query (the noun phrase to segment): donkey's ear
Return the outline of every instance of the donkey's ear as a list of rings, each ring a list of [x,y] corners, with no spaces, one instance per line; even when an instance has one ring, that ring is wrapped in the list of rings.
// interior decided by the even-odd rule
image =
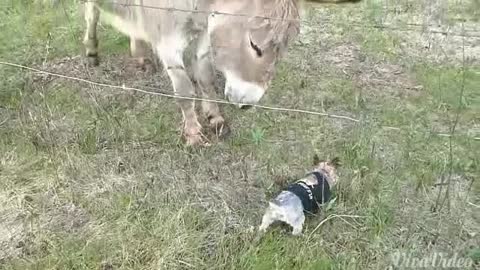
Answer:
[[[334,158],[329,162],[335,167],[340,167],[342,165],[340,160],[339,157],[336,157]]]
[[[316,154],[314,154],[313,159],[313,165],[316,166],[320,163],[320,159],[318,155]]]

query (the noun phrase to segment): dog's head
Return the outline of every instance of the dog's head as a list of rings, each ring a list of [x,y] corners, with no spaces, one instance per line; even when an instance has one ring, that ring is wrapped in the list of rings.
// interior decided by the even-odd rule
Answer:
[[[337,174],[337,169],[341,166],[340,159],[337,157],[327,160],[322,160],[317,156],[319,155],[315,154],[313,160],[314,171],[318,171],[322,172],[325,174],[329,177],[330,181],[329,181],[332,186],[336,184],[338,179]]]

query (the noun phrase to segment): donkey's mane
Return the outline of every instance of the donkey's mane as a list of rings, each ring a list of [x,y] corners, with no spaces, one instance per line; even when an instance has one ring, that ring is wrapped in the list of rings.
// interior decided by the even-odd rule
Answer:
[[[270,22],[272,37],[274,43],[281,44],[288,42],[290,39],[298,34],[300,26],[299,17],[299,0],[273,0],[273,8],[265,13],[266,18],[271,18]]]

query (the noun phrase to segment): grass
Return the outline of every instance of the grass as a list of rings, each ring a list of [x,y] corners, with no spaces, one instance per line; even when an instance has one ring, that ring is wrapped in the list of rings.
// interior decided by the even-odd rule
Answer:
[[[478,181],[480,144],[470,138],[478,135],[480,108],[478,86],[480,82],[478,60],[473,55],[463,71],[458,54],[458,39],[443,44],[456,50],[447,61],[419,48],[417,34],[349,26],[349,20],[380,22],[418,14],[417,8],[404,8],[405,14],[390,14],[379,2],[367,1],[359,6],[323,7],[309,12],[311,32],[301,39],[310,42],[292,45],[289,55],[280,65],[271,89],[263,102],[274,106],[321,111],[362,119],[360,123],[293,113],[282,113],[257,109],[242,111],[226,106],[222,108],[233,129],[231,137],[208,148],[195,149],[185,148],[179,136],[181,116],[173,101],[156,97],[98,88],[0,66],[0,211],[0,269],[384,269],[391,265],[391,253],[404,250],[420,258],[436,252],[457,253],[478,263],[480,241],[478,210],[480,186]],[[0,8],[0,59],[38,67],[73,76],[87,76],[81,56],[82,18],[77,5],[69,5],[65,10],[34,5],[26,1],[12,1]],[[320,215],[307,219],[303,237],[290,237],[288,227],[276,226],[261,238],[256,231],[268,199],[277,194],[285,184],[307,172],[315,152],[322,157],[339,156],[343,162],[339,184],[334,191],[335,199]],[[168,91],[168,78],[160,72],[152,75],[125,69],[129,41],[109,27],[99,27],[102,66],[89,70],[92,80],[117,84],[158,87]],[[452,140],[434,135],[435,131],[449,134],[457,112],[459,116],[456,135]],[[401,127],[401,131],[384,130],[381,125]],[[460,7],[450,6],[448,16],[453,17]],[[464,79],[464,98],[458,99]],[[449,188],[441,188],[441,181],[449,181]],[[321,223],[332,214],[339,215]],[[333,24],[321,23],[328,18]],[[472,15],[469,23],[477,23]]]

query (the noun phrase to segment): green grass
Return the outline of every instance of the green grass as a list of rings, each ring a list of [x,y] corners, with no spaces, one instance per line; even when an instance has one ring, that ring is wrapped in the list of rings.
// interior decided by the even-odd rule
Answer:
[[[439,62],[427,52],[411,54],[417,47],[416,34],[349,26],[349,20],[380,22],[389,14],[377,1],[368,1],[358,6],[320,8],[309,12],[312,30],[308,45],[292,45],[289,56],[279,66],[276,79],[263,102],[272,106],[320,111],[362,119],[361,123],[295,113],[283,113],[257,109],[243,111],[227,106],[221,107],[232,128],[232,136],[207,148],[187,148],[180,139],[181,115],[173,100],[92,87],[67,80],[50,78],[0,65],[0,183],[0,269],[386,269],[391,263],[390,255],[399,249],[422,257],[437,252],[458,252],[478,263],[479,223],[475,205],[479,204],[480,143],[471,138],[478,135],[480,108],[478,59],[468,62],[463,73],[460,58]],[[82,61],[74,57],[82,55],[83,19],[77,5],[69,4],[66,10],[30,4],[26,1],[12,1],[0,8],[0,59],[42,68],[74,76],[87,76]],[[309,171],[314,153],[323,158],[337,156],[342,160],[339,184],[333,191],[335,200],[321,213],[306,220],[303,237],[291,237],[287,226],[274,226],[262,237],[256,232],[267,201],[278,193],[288,180],[293,180]],[[152,75],[123,70],[123,62],[128,54],[128,39],[107,27],[99,27],[101,66],[90,69],[92,80],[125,85],[166,85],[164,91],[169,91],[168,77],[160,72]],[[434,133],[449,133],[457,112],[459,118],[455,137],[451,141]],[[416,5],[397,17],[416,15]],[[443,178],[451,184],[448,192],[439,185]],[[382,129],[382,125],[401,127],[400,131]],[[332,20],[333,24],[322,23],[322,19]],[[460,7],[448,9],[453,15]],[[463,85],[464,98],[458,98]]]

